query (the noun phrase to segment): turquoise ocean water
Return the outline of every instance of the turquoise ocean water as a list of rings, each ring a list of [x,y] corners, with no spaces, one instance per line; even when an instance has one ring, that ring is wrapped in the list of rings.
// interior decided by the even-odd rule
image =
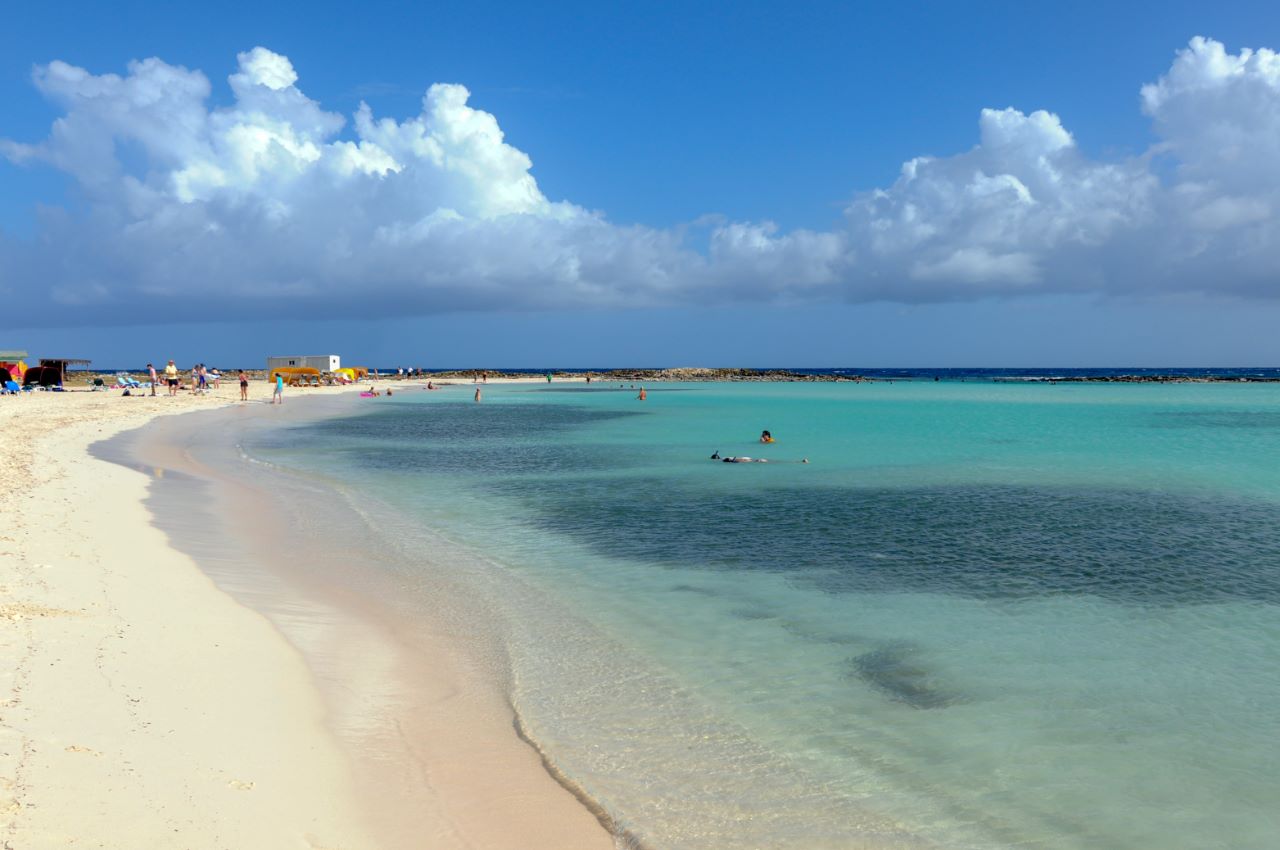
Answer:
[[[446,569],[485,597],[508,658],[511,696],[525,730],[562,774],[596,800],[641,844],[669,848],[1019,847],[1050,848],[1272,848],[1280,842],[1280,385],[1079,385],[900,382],[869,384],[697,384],[649,386],[647,402],[616,385],[487,386],[480,405],[466,386],[368,400],[360,414],[261,437],[247,451],[327,479],[380,509],[374,521],[396,529],[407,574],[422,576],[425,607],[432,573]],[[707,459],[714,452],[769,458],[769,464],[724,464]],[[765,427],[778,439],[768,447],[755,441]]]

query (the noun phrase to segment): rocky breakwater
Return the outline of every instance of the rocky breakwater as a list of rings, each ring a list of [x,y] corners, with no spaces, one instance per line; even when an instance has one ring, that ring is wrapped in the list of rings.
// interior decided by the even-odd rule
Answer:
[[[719,381],[746,382],[867,382],[872,379],[857,375],[813,374],[782,370],[762,370],[735,368],[680,367],[676,368],[649,370],[616,370],[591,374],[593,380],[613,381],[684,382]]]
[[[1026,383],[1030,382],[1051,383],[1269,383],[1280,382],[1280,378],[1263,375],[1190,375],[1168,374],[1140,374],[1138,375],[1076,375],[1030,378],[993,378],[993,382],[1008,383]]]

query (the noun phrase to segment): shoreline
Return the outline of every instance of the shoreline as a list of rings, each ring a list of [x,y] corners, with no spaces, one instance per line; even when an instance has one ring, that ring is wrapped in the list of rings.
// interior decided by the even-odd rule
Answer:
[[[514,713],[501,677],[500,647],[470,645],[484,611],[465,611],[464,622],[421,622],[421,607],[397,608],[402,588],[367,538],[386,531],[356,516],[324,485],[246,458],[239,444],[250,431],[272,431],[358,410],[360,404],[349,394],[282,411],[213,411],[179,421],[154,423],[123,446],[126,462],[138,462],[139,448],[170,472],[155,484],[151,498],[156,524],[230,596],[263,615],[304,658],[318,686],[332,731],[350,758],[361,810],[371,813],[379,848],[402,848],[434,847],[497,850],[514,846],[536,850],[614,847],[605,817],[546,769],[538,752],[516,734]],[[210,532],[209,517],[236,527],[234,537]]]
[[[297,585],[257,581],[249,556],[264,539],[225,513],[230,483],[201,481],[189,457],[154,442],[159,430],[196,439],[210,421],[260,417],[269,407],[234,405],[235,389],[220,394],[196,400],[120,401],[117,393],[41,394],[0,406],[0,421],[13,433],[43,429],[21,467],[4,472],[6,514],[20,523],[0,533],[0,563],[4,563],[4,647],[11,691],[0,710],[6,744],[0,784],[6,810],[0,828],[13,846],[93,840],[103,847],[159,846],[264,848],[466,847],[614,847],[600,820],[546,771],[536,751],[518,737],[508,706],[467,695],[466,661],[442,651],[426,666],[412,656],[374,607],[331,605],[333,599],[273,595]],[[353,748],[354,735],[388,718],[371,709],[378,698],[406,713],[429,706],[437,726],[404,724],[382,729],[382,740],[398,744],[371,754]],[[348,647],[358,665],[324,667],[310,650],[325,644]],[[185,488],[213,512],[165,511],[164,502],[191,506],[175,494]],[[102,460],[118,452],[121,441],[147,445],[145,458]],[[286,401],[340,391],[286,392]],[[202,536],[203,551],[174,544]],[[182,418],[164,414],[204,410]]]

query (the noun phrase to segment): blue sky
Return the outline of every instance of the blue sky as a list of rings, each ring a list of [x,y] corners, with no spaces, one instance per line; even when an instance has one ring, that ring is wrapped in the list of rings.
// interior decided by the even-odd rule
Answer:
[[[1280,151],[1257,130],[1280,126],[1280,83],[1252,49],[1280,47],[1280,15],[1267,4],[895,4],[876,8],[826,4],[453,4],[407,10],[399,4],[265,8],[248,4],[173,10],[157,3],[25,9],[0,36],[0,286],[0,345],[87,355],[111,366],[158,358],[253,361],[288,346],[340,351],[357,360],[446,364],[1044,365],[1277,364],[1280,285]],[[236,125],[275,139],[250,167]],[[160,110],[137,97],[151,87],[188,92]],[[137,85],[122,94],[100,92],[106,73]],[[901,182],[904,162],[933,156],[910,183]],[[1187,48],[1194,35],[1216,40],[1222,50]],[[467,87],[438,89],[431,112],[422,95],[438,82]],[[371,112],[367,135],[353,117],[363,101]],[[163,63],[136,74],[127,63],[152,57]],[[445,146],[422,153],[421,127]],[[1165,87],[1145,100],[1139,90],[1166,79]],[[199,119],[200,132],[167,133]],[[114,139],[106,158],[93,140]]]

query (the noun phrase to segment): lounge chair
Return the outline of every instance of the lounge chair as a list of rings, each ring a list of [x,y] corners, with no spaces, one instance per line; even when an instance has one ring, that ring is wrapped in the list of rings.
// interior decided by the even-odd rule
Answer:
[[[3,394],[19,394],[25,390],[29,391],[29,389],[21,387],[13,380],[4,381],[3,388]]]
[[[126,374],[121,373],[116,376],[116,388],[142,388],[142,384],[132,377]]]

